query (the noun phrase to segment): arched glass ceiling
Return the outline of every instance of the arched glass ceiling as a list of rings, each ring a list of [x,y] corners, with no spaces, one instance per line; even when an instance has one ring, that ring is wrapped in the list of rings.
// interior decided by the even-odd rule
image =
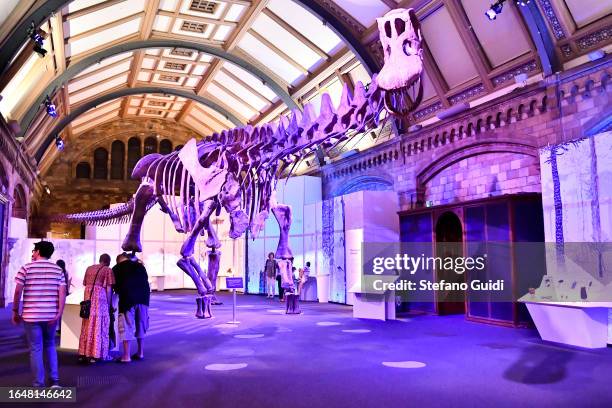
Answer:
[[[305,8],[339,21],[363,47],[377,53],[377,30],[375,19],[395,7],[416,7],[425,38],[424,101],[416,119],[422,120],[433,116],[436,111],[465,100],[474,100],[513,84],[513,75],[523,72],[531,76],[540,73],[538,56],[520,9],[509,1],[495,22],[486,21],[482,12],[490,6],[488,0],[434,1],[385,0],[210,0],[74,0],[40,27],[47,33],[44,46],[50,53],[42,60],[23,51],[15,59],[20,69],[0,81],[1,94],[12,96],[0,102],[0,112],[8,119],[20,120],[35,98],[55,76],[84,58],[108,47],[131,41],[158,39],[180,39],[210,45],[239,56],[265,72],[288,91],[295,100],[317,104],[322,91],[330,91],[333,99],[341,82],[370,81],[367,72],[327,23]],[[269,87],[243,69],[214,57],[190,50],[152,48],[133,51],[107,59],[81,73],[54,96],[62,115],[86,102],[100,92],[146,86],[173,87],[193,92],[226,108],[243,121],[261,122],[274,119],[287,108]],[[560,61],[569,65],[594,48],[610,47],[609,40],[599,41],[598,33],[610,26],[612,6],[595,1],[582,2],[570,0],[535,1]],[[87,120],[76,120],[67,130],[70,136],[77,136],[87,130],[89,124],[129,117],[155,117],[182,122],[207,133],[229,125],[221,115],[188,100],[160,95],[133,95],[96,108],[86,114]],[[2,10],[10,11],[0,26],[0,39],[6,38],[24,15],[41,3],[34,0],[2,1]],[[511,35],[512,44],[500,46]],[[44,4],[61,4],[59,0],[50,0]],[[36,123],[42,127],[46,122],[41,119]]]

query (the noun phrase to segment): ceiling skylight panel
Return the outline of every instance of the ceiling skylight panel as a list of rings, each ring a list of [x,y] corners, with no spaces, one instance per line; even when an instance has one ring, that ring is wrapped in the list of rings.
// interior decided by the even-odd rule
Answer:
[[[107,0],[77,0],[70,2],[68,5],[68,13],[72,13],[76,11],[84,9],[103,2]]]
[[[246,7],[240,4],[232,4],[225,18],[226,21],[238,22],[239,21],[242,14]]]
[[[193,78],[188,78],[184,85],[185,86],[190,87],[194,87],[199,83],[200,79],[199,78],[195,78],[191,77]]]
[[[223,124],[227,128],[231,128],[235,126],[227,119],[221,114],[218,112],[204,105],[198,104],[197,103],[197,108],[201,110],[207,114],[208,115],[212,117],[217,121]]]
[[[168,32],[170,28],[172,19],[170,17],[162,15],[157,15],[154,22],[153,29],[157,31],[166,32]]]
[[[258,113],[249,107],[242,101],[220,88],[216,84],[212,83],[207,87],[207,92],[212,95],[218,100],[223,102],[225,106],[231,107],[232,110],[235,111],[245,118],[250,118],[256,113]]]
[[[148,82],[151,80],[151,76],[152,74],[148,72],[139,72],[137,78],[138,81],[144,82]]]
[[[90,110],[78,117],[73,121],[73,125],[78,126],[83,123],[96,118],[117,109],[121,106],[121,100],[114,100],[99,107]]]
[[[280,26],[266,15],[261,14],[255,21],[252,27],[256,31],[302,66],[308,69],[318,62],[321,57],[291,34]]]
[[[83,132],[94,127],[110,120],[118,116],[119,112],[120,111],[116,110],[90,121],[84,122],[81,126],[77,127],[73,127],[73,133],[75,134]]]
[[[205,71],[207,67],[203,65],[198,65],[196,66],[195,66],[192,72],[195,75],[200,75],[204,74]]]
[[[102,61],[91,66],[86,69],[78,74],[78,76],[74,79],[78,79],[81,76],[102,68],[132,56],[132,52],[127,52],[110,57],[102,60]]]
[[[86,77],[81,80],[72,81],[68,86],[69,93],[72,93],[93,84],[101,82],[111,77],[130,70],[131,60],[127,60],[127,61],[91,75]]]
[[[323,25],[322,21],[308,11],[292,1],[282,0],[271,0],[268,5],[269,9],[298,31],[320,47],[324,51],[328,53],[338,46],[342,41],[331,29]]]
[[[274,101],[277,97],[276,95],[270,88],[263,84],[262,80],[261,80],[238,66],[228,62],[224,62],[223,68],[238,77],[244,82],[259,93],[270,101]]]
[[[71,104],[77,103],[88,98],[101,93],[107,90],[126,83],[128,74],[121,76],[100,84],[99,85],[78,93],[74,95],[68,96]]]
[[[161,0],[159,7],[159,9],[165,10],[168,11],[172,11],[172,12],[176,10],[178,0]]]
[[[213,39],[220,41],[225,41],[227,38],[231,30],[231,26],[222,25],[218,27]]]
[[[257,110],[260,111],[267,106],[269,102],[259,97],[246,87],[236,81],[228,75],[223,72],[224,71],[219,71],[214,79],[222,83],[225,88],[230,89],[246,102]]]
[[[144,11],[144,0],[131,0],[123,2],[80,16],[76,18],[67,20],[63,25],[64,35],[68,37],[78,35],[82,33],[113,22],[137,13]]]
[[[71,56],[79,54],[121,38],[137,33],[139,31],[141,18],[137,18],[114,27],[110,27],[93,35],[82,38],[66,45],[67,55]]]
[[[335,3],[357,20],[365,27],[369,27],[375,23],[376,17],[384,15],[387,11],[391,10],[382,1],[374,0],[334,0]]]
[[[153,69],[155,66],[156,62],[157,61],[151,58],[147,58],[145,57],[142,62],[142,68],[149,69]]]
[[[268,68],[279,75],[287,82],[291,83],[299,78],[303,74],[299,71],[275,52],[271,50],[251,35],[247,33],[239,43],[239,47],[243,49],[248,53],[259,61],[263,61]]]

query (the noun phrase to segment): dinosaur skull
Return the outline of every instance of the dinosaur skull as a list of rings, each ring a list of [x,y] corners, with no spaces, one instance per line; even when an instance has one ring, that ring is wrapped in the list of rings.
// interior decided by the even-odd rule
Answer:
[[[414,110],[420,101],[422,94],[422,87],[420,80],[423,68],[420,24],[413,9],[397,9],[389,12],[383,17],[377,19],[380,35],[380,39],[384,52],[384,65],[377,78],[377,85],[385,91],[385,103],[388,110],[392,113],[405,112]]]

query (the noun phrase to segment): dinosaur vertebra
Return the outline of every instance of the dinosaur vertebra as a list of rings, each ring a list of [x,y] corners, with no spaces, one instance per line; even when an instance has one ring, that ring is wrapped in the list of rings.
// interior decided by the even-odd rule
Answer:
[[[315,115],[312,105],[306,104],[302,113],[294,109],[288,117],[281,117],[276,126],[271,124],[226,130],[212,135],[197,143],[193,138],[179,151],[167,155],[151,154],[142,158],[133,170],[132,178],[143,180],[132,201],[113,211],[87,213],[59,216],[56,220],[88,223],[119,222],[126,216],[128,209],[132,211],[130,229],[122,245],[124,251],[141,252],[140,231],[145,213],[156,203],[169,215],[177,231],[186,234],[178,266],[193,279],[200,295],[214,294],[218,265],[220,243],[210,223],[210,216],[225,209],[231,218],[230,238],[239,238],[249,228],[252,238],[256,238],[270,212],[274,214],[281,232],[276,253],[281,271],[282,285],[289,293],[294,291],[291,269],[293,256],[288,244],[288,233],[291,222],[291,206],[276,203],[274,191],[279,176],[290,177],[297,166],[307,155],[319,148],[333,148],[353,135],[377,127],[384,108],[393,115],[407,115],[417,107],[422,97],[421,74],[423,70],[420,27],[413,9],[397,9],[378,19],[378,23],[385,61],[383,68],[378,76],[374,75],[367,89],[361,82],[357,83],[353,96],[345,83],[339,106],[335,109],[328,94],[323,94],[319,116]],[[206,246],[210,248],[208,274],[204,273],[193,257],[194,247],[198,234],[207,236]],[[201,298],[198,302],[197,317],[205,317]]]

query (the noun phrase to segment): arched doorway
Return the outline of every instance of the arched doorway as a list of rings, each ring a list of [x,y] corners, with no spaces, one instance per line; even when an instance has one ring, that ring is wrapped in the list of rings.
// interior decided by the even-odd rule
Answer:
[[[463,257],[463,228],[460,218],[453,211],[446,211],[438,217],[435,228],[436,257],[442,258],[442,267],[437,264],[436,271],[436,282],[457,283],[461,283],[465,282],[465,274],[459,274],[454,269],[446,267],[449,265],[449,258],[453,259],[452,265],[455,265],[454,259]],[[436,300],[438,313],[442,315],[453,314],[465,314],[465,291],[461,290],[450,291],[446,290],[441,290],[437,292]]]

